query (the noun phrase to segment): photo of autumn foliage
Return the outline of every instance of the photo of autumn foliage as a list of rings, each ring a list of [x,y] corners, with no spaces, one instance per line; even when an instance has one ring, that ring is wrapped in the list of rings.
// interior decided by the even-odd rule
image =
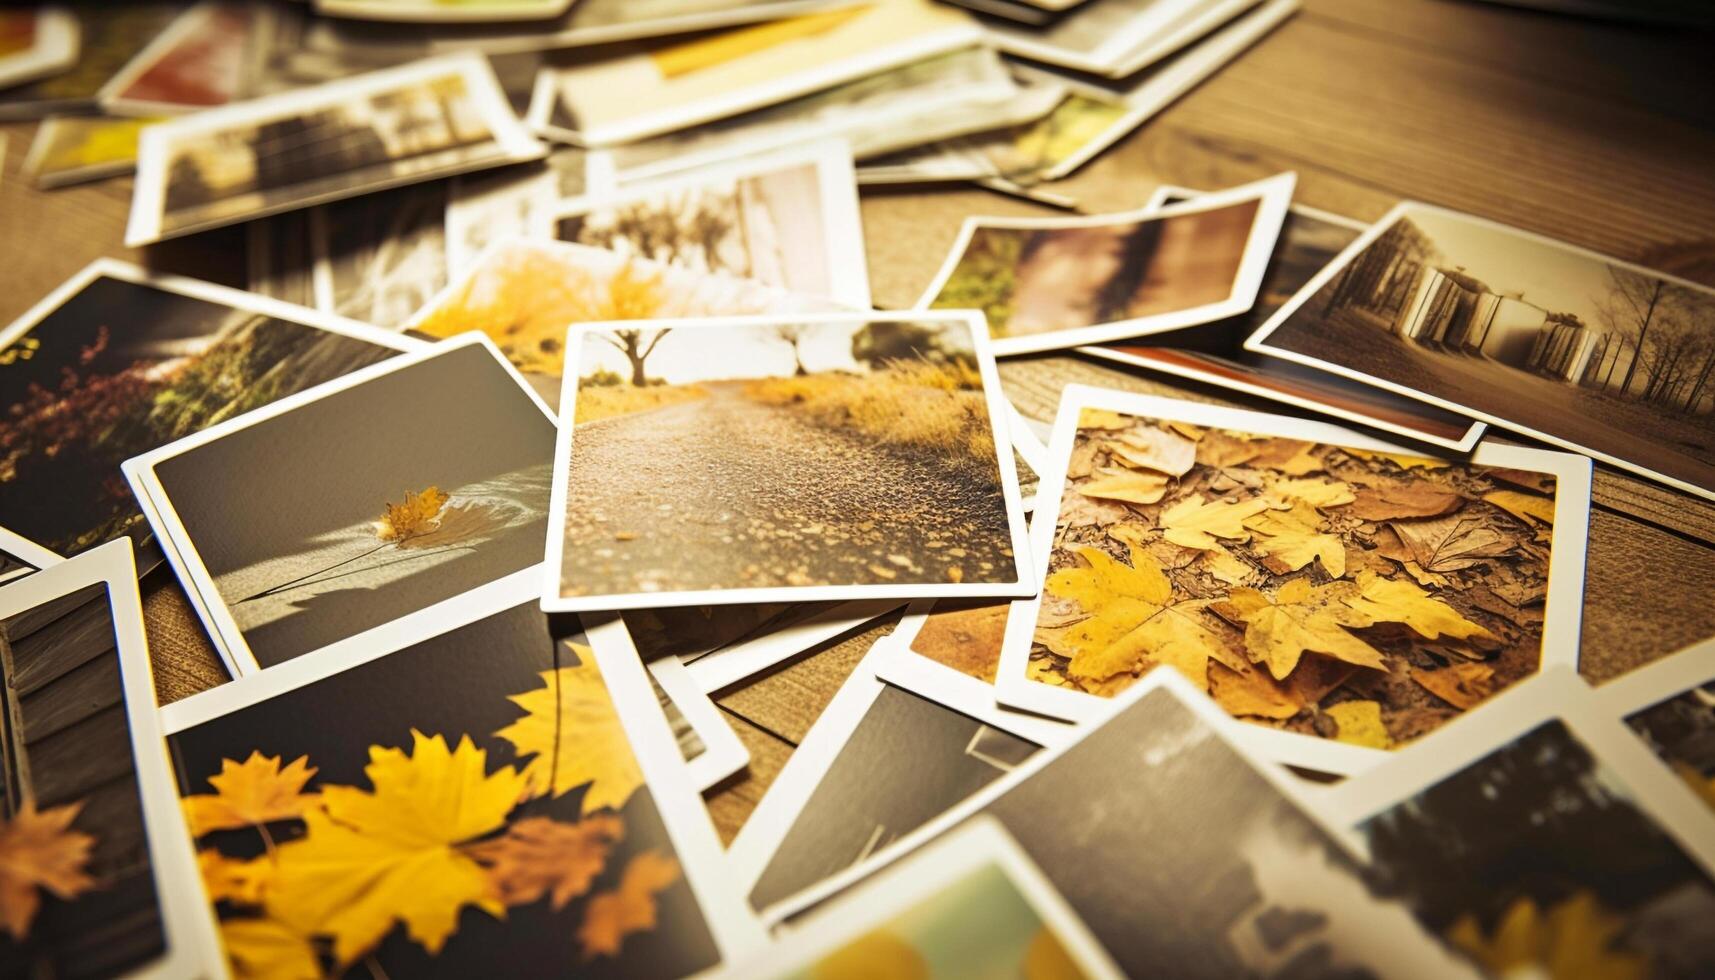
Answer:
[[[1376,890],[1410,904],[1421,921],[1492,976],[1542,975],[1637,979],[1706,977],[1715,971],[1715,938],[1705,926],[1715,912],[1715,883],[1662,829],[1626,786],[1623,778],[1562,721],[1545,723],[1358,827],[1373,857],[1369,875]]]
[[[570,414],[575,421],[567,454],[559,586],[560,598],[816,586],[1009,583],[1019,575],[1013,542],[1023,517],[1003,484],[988,397],[970,329],[962,319],[839,316],[655,326],[576,333],[579,377]]]
[[[1084,409],[1070,459],[1026,675],[1034,682],[1110,697],[1161,664],[1172,665],[1236,717],[1278,729],[1373,748],[1391,748],[1427,733],[1540,668],[1554,515],[1555,478],[1541,473],[1443,461]]]
[[[1715,811],[1715,680],[1692,688],[1628,716],[1625,720],[1657,756],[1711,808]]]
[[[713,966],[719,955],[597,665],[581,633],[563,634],[530,602],[171,735],[184,811],[235,976],[349,977],[574,975],[591,977],[680,976]]]
[[[393,348],[111,275],[100,275],[0,349],[0,524],[60,556],[69,556],[127,533],[147,530],[118,466],[121,462],[229,418],[394,355]]]

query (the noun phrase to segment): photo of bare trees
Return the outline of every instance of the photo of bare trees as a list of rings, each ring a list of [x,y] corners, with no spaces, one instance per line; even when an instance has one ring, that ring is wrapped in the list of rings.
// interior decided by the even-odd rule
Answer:
[[[1287,317],[1252,343],[1319,360],[1405,390],[1613,460],[1634,469],[1696,488],[1715,487],[1715,296],[1703,288],[1454,213],[1407,204],[1385,229]]]

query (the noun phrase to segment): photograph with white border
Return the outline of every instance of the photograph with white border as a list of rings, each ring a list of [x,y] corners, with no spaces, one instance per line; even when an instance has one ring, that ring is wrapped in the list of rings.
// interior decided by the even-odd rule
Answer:
[[[671,726],[693,783],[701,791],[706,792],[745,768],[749,762],[749,753],[716,704],[698,688],[681,663],[672,656],[645,661],[654,684],[662,697],[662,708]],[[591,642],[611,642],[616,645],[614,655],[637,658],[638,654],[622,624],[620,628],[605,630]]]
[[[78,59],[82,37],[79,20],[68,8],[58,5],[44,5],[34,9],[16,8],[0,13],[1,18],[31,21],[29,47],[0,56],[0,87],[19,85],[49,76],[73,66]]]
[[[902,605],[902,600],[872,600],[868,601],[674,607],[623,611],[622,616],[635,645],[646,661],[669,656],[680,660],[698,689],[708,695],[721,691],[789,659],[857,631]]]
[[[1715,756],[1711,756],[1709,731],[1715,727],[1715,640],[1706,640],[1636,669],[1596,688],[1596,700],[1604,709],[1621,718],[1668,768],[1691,788],[1715,812]]]

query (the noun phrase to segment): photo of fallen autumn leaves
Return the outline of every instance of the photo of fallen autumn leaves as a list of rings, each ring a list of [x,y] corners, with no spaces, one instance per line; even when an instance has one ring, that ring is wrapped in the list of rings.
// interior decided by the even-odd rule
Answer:
[[[1550,606],[1550,567],[1558,590],[1582,570],[1583,525],[1556,527],[1560,482],[1557,454],[1522,450],[1512,466],[1463,463],[1374,449],[1333,437],[1343,430],[1205,407],[1199,417],[1251,424],[1252,429],[1189,422],[1182,403],[1138,398],[1136,412],[1084,406],[1076,417],[1058,510],[1037,518],[1054,521],[1047,575],[1032,630],[1019,632],[1015,674],[1002,678],[1003,690],[1051,688],[1109,698],[1160,665],[1172,665],[1235,717],[1284,732],[1375,749],[1390,749],[1428,733],[1538,670],[1550,656],[1577,655],[1546,640],[1545,620],[1567,612]],[[1553,562],[1563,535],[1576,563]]]
[[[719,953],[675,845],[620,718],[611,685],[580,632],[562,635],[532,601],[300,687],[240,707],[171,735],[183,807],[227,952],[241,975],[516,976],[549,972],[594,977],[691,974],[718,963]]]

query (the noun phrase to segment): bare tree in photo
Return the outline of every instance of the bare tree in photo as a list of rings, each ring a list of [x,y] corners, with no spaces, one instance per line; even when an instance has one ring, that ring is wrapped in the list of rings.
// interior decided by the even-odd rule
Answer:
[[[649,384],[645,369],[646,360],[655,350],[663,339],[672,331],[668,328],[655,331],[636,329],[617,330],[598,335],[605,341],[623,353],[631,364],[631,384],[635,387],[645,387]]]
[[[1618,389],[1622,395],[1629,395],[1640,364],[1644,358],[1656,323],[1656,313],[1667,287],[1666,283],[1658,278],[1629,270],[1608,266],[1612,284],[1607,297],[1598,303],[1599,312],[1608,327],[1619,335],[1632,352],[1632,357]]]
[[[796,324],[779,324],[773,330],[779,339],[791,346],[795,365],[794,376],[805,377],[808,373],[803,363],[801,353],[801,343],[805,335],[805,326]]]

